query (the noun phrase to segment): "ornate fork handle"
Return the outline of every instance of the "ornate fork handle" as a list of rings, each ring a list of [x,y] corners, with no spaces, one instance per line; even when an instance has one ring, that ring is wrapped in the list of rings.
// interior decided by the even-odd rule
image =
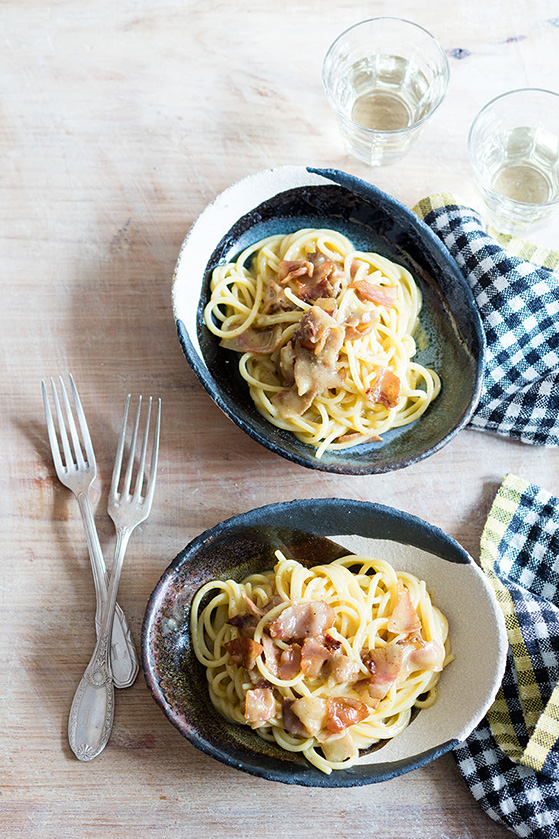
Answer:
[[[111,733],[114,715],[114,686],[110,652],[117,593],[125,552],[132,530],[121,529],[118,533],[113,567],[107,596],[102,615],[101,630],[93,654],[75,693],[70,712],[68,728],[69,743],[74,753],[80,760],[87,761],[97,756],[105,748]]]
[[[110,652],[114,684],[118,688],[130,687],[136,679],[139,669],[135,648],[125,616],[120,606],[116,602]],[[85,492],[79,492],[77,498],[85,529],[95,587],[96,602],[95,625],[97,637],[100,635],[103,609],[107,599],[107,579],[106,568],[103,555],[94,521],[89,495]]]

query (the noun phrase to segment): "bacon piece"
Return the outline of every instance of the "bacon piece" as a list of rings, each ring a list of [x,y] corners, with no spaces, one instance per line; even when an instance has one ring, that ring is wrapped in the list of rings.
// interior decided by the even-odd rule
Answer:
[[[366,392],[366,399],[374,404],[380,404],[389,409],[397,406],[400,396],[401,383],[399,377],[386,367],[379,367],[379,371],[372,385]]]
[[[339,654],[342,645],[340,641],[325,633],[325,635],[306,638],[303,644],[301,652],[301,669],[307,677],[314,678],[318,676],[325,662],[334,659],[344,659],[348,657]]]
[[[315,394],[329,388],[339,387],[343,380],[334,363],[330,365],[324,363],[311,352],[299,346],[296,351],[296,358],[294,368],[294,376],[299,395],[305,395],[309,392]],[[343,330],[341,333],[343,338]]]
[[[330,678],[337,683],[350,683],[356,680],[360,671],[359,665],[350,657],[343,654],[337,654],[331,658],[328,665]]]
[[[261,728],[266,722],[274,717],[276,708],[276,703],[272,689],[268,688],[255,688],[247,691],[245,702],[245,718],[253,729]]]
[[[250,612],[251,612],[256,616],[261,617],[266,613],[257,606],[251,598],[244,594],[244,599],[248,607]]]
[[[293,714],[297,716],[308,733],[314,736],[326,725],[328,710],[326,700],[317,697],[309,696],[305,696],[294,701],[290,709]]]
[[[314,252],[307,254],[307,260],[313,265],[313,269],[316,269],[327,264],[334,265],[329,258],[323,253],[319,251],[314,251]]]
[[[294,261],[288,260],[281,260],[278,266],[278,280],[281,285],[286,285],[290,280],[295,279],[304,275],[313,276],[314,266],[311,261],[303,260],[298,260]]]
[[[349,731],[347,731],[341,736],[334,739],[328,739],[320,744],[326,760],[337,763],[344,761],[357,756],[358,750]]]
[[[303,395],[309,391],[320,392],[326,388],[339,386],[341,381],[336,366],[340,350],[344,341],[344,329],[321,307],[314,305],[306,312],[293,336],[293,344],[295,357],[294,366],[294,377],[299,395]]]
[[[322,298],[317,298],[315,305],[321,308],[329,314],[333,316],[336,312],[337,308],[337,303],[335,299],[331,297],[326,297]]]
[[[281,653],[279,668],[278,672],[280,678],[287,681],[292,679],[298,674],[301,667],[301,646],[298,644],[292,644],[287,650],[283,650]]]
[[[314,301],[323,298],[330,298],[332,290],[331,286],[326,277],[324,277],[318,282],[309,283],[297,279],[297,296],[306,303],[308,300]]]
[[[386,696],[400,673],[403,659],[403,650],[400,644],[389,644],[386,646],[373,649],[368,651],[363,660],[371,675],[368,681],[368,690],[370,697],[378,702]]]
[[[284,609],[276,620],[269,625],[270,637],[282,640],[300,640],[322,634],[333,625],[335,618],[335,613],[331,606],[323,601],[318,600],[291,605]]]
[[[277,676],[279,672],[280,660],[280,650],[277,648],[269,634],[263,633],[261,638],[264,654],[264,660],[266,666],[272,675]]]
[[[301,654],[301,669],[308,678],[316,678],[319,674],[325,662],[333,656],[331,652],[324,643],[323,639],[319,637],[307,637],[303,644]]]
[[[262,330],[257,330],[250,327],[240,334],[234,337],[221,339],[220,347],[238,352],[250,352],[263,355],[270,354],[278,347],[282,331],[280,325],[275,327]]]
[[[298,296],[304,301],[331,297],[334,289],[329,279],[335,268],[335,264],[319,251],[308,255],[308,262],[312,267],[307,280],[304,276],[297,280]]]
[[[364,312],[358,315],[353,316],[344,322],[345,336],[346,340],[356,340],[372,332],[379,321],[379,314],[375,310],[370,312]]]
[[[430,641],[415,645],[410,645],[404,653],[404,665],[402,669],[406,675],[416,670],[425,669],[435,672],[440,672],[443,668],[443,664],[445,656],[445,650],[443,645],[435,638]]]
[[[294,374],[295,353],[294,350],[293,343],[291,340],[279,350],[279,368],[283,381],[287,385],[293,385],[295,381]]]
[[[294,344],[298,344],[306,349],[310,350],[326,364],[335,363],[344,340],[344,331],[334,318],[333,318],[319,306],[313,306],[305,312],[298,327],[293,336]]]
[[[316,391],[310,390],[300,396],[295,385],[287,390],[274,394],[270,401],[277,407],[282,418],[290,418],[302,416],[308,409],[312,403],[316,395]]]
[[[230,617],[226,623],[237,627],[242,630],[254,629],[257,625],[260,618],[281,602],[280,596],[273,596],[265,606],[261,608],[256,605],[249,597],[245,595],[244,599],[249,609],[249,612],[235,615]]]
[[[262,314],[273,314],[279,311],[288,311],[296,308],[294,303],[286,297],[283,288],[273,279],[269,279],[264,294],[264,300],[262,308]]]
[[[263,651],[263,646],[259,643],[252,639],[247,637],[239,637],[226,642],[224,645],[229,654],[230,658],[235,662],[246,668],[247,670],[251,670],[255,665],[256,660]]]
[[[355,280],[350,284],[349,288],[353,288],[361,298],[389,308],[396,302],[398,294],[398,290],[396,286],[380,286],[363,279],[361,280]]]
[[[368,706],[359,700],[351,698],[334,697],[327,700],[327,710],[326,727],[329,732],[334,733],[342,732],[349,727],[362,721],[368,717],[370,710]]]
[[[397,592],[397,599],[395,607],[387,625],[388,629],[393,632],[410,635],[421,631],[421,622],[408,592],[399,578]]]
[[[305,727],[297,715],[292,710],[292,706],[296,700],[289,699],[285,699],[282,704],[282,714],[283,724],[287,732],[288,732],[294,735],[304,736],[308,736],[308,733]]]
[[[240,614],[240,613],[230,617],[227,621],[227,623],[238,628],[239,630],[244,631],[255,628],[257,626],[258,620],[254,614],[250,613],[246,613]]]

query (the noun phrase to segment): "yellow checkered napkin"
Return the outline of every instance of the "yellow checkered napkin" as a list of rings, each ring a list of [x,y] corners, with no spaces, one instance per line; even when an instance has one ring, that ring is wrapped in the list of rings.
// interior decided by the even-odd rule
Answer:
[[[452,255],[470,286],[479,312],[487,341],[481,397],[470,422],[474,428],[511,437],[534,445],[559,446],[559,271],[559,252],[540,248],[521,240],[486,230],[479,215],[472,209],[458,204],[450,194],[432,195],[418,204],[415,211],[439,238]]]
[[[458,766],[471,791],[486,812],[521,836],[550,839],[559,835],[559,499],[537,486],[512,475],[507,474],[492,506],[481,540],[481,564],[491,583],[504,614],[510,645],[505,676],[495,702],[486,717],[465,743],[454,749]]]

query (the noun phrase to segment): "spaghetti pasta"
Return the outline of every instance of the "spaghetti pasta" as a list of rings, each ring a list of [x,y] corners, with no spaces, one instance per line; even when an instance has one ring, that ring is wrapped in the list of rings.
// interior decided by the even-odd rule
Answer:
[[[420,418],[440,391],[440,380],[436,372],[414,361],[417,346],[413,337],[422,303],[421,293],[410,272],[379,254],[357,251],[346,237],[333,230],[308,228],[286,235],[272,235],[246,248],[236,261],[217,266],[212,273],[211,296],[203,314],[208,329],[221,339],[222,346],[240,353],[239,369],[259,413],[277,427],[291,431],[301,441],[315,447],[317,459],[327,450],[338,450],[381,439],[380,435],[392,428],[406,425]]]
[[[288,751],[301,753],[310,763],[325,773],[354,765],[360,751],[402,732],[410,722],[413,708],[427,708],[436,701],[439,673],[452,659],[446,618],[432,603],[424,582],[409,573],[395,571],[387,561],[349,554],[328,564],[308,568],[278,551],[275,569],[251,575],[239,583],[231,579],[210,581],[195,594],[191,611],[191,634],[194,653],[206,670],[210,699],[219,712],[232,722],[251,726],[261,738],[272,741]]]

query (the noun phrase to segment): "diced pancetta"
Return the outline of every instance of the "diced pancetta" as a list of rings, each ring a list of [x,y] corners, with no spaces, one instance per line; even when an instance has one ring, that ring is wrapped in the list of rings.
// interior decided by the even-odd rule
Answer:
[[[329,365],[324,363],[310,351],[300,346],[296,346],[294,370],[294,376],[297,389],[300,395],[305,395],[310,392],[314,394],[319,393],[329,388],[335,388],[341,386],[343,380],[335,364]]]
[[[366,392],[366,399],[374,404],[380,404],[389,409],[393,408],[397,406],[400,398],[401,384],[400,378],[388,368],[379,366],[378,373],[371,386]]]
[[[302,416],[308,409],[311,405],[316,395],[315,391],[309,390],[302,395],[299,394],[296,385],[287,390],[278,392],[272,396],[271,401],[274,406],[277,407],[282,418],[290,418]]]
[[[354,280],[349,287],[354,289],[361,298],[389,308],[396,302],[398,294],[398,290],[396,286],[382,286],[371,283],[366,280],[362,279],[360,280]]]
[[[432,639],[431,641],[420,644],[412,644],[404,651],[404,662],[402,670],[406,675],[416,670],[424,669],[435,672],[442,671],[445,655],[445,650],[443,645],[436,639]]]
[[[295,305],[292,301],[288,299],[281,285],[273,279],[269,279],[264,292],[264,297],[262,309],[262,314],[273,314],[279,311],[287,311],[295,309]]]
[[[372,699],[378,702],[386,696],[400,673],[403,659],[403,647],[398,644],[389,644],[384,647],[376,648],[368,651],[362,660],[371,674],[368,683],[368,692]]]
[[[291,712],[297,716],[305,728],[307,733],[314,736],[323,728],[325,728],[328,714],[327,701],[318,697],[310,696],[304,696],[294,701],[290,708]]]
[[[272,675],[277,676],[279,672],[280,660],[280,651],[271,638],[267,633],[262,633],[261,640],[263,651],[265,665]]]
[[[289,699],[285,699],[282,704],[282,714],[283,724],[287,732],[293,735],[304,736],[308,736],[308,732],[300,718],[293,712],[292,707],[296,700]]]
[[[339,763],[357,756],[358,750],[350,734],[347,730],[341,737],[337,737],[333,739],[327,739],[320,744],[326,760],[336,763]]]
[[[282,285],[286,285],[290,281],[304,275],[311,277],[313,276],[314,266],[312,262],[308,260],[280,260],[278,267],[278,280]]]
[[[283,640],[300,640],[322,634],[333,625],[335,618],[335,613],[331,606],[324,601],[316,600],[301,603],[286,607],[280,614],[276,620],[269,625],[269,632],[272,638],[277,638]]]
[[[279,370],[284,384],[288,386],[295,384],[294,372],[295,354],[292,341],[290,341],[279,350]]]
[[[262,355],[271,354],[278,347],[281,336],[281,328],[279,325],[272,328],[260,330],[254,329],[250,327],[238,335],[233,337],[223,338],[220,343],[221,347],[238,352],[249,352]]]
[[[421,622],[412,601],[409,593],[403,584],[401,580],[398,580],[397,597],[396,605],[386,627],[391,631],[400,634],[404,634],[409,635],[421,631]]]
[[[298,279],[296,282],[297,288],[297,295],[303,302],[314,301],[323,298],[329,298],[331,294],[331,287],[326,277],[324,277],[319,281],[315,281],[310,279],[306,282]]]
[[[308,637],[304,641],[301,652],[301,669],[308,678],[316,678],[319,674],[325,662],[332,657],[332,653],[327,647],[321,637]]]
[[[263,651],[263,646],[259,643],[252,639],[247,637],[239,637],[226,642],[224,646],[228,652],[231,659],[245,668],[250,671],[255,665],[256,660]]]
[[[328,673],[330,678],[337,683],[350,683],[355,681],[358,677],[360,671],[359,664],[350,657],[340,653],[332,656],[328,665]]]
[[[339,386],[342,380],[336,366],[340,350],[343,345],[345,333],[343,328],[321,307],[314,305],[303,316],[298,327],[293,336],[293,345],[295,358],[293,372],[298,392],[301,396],[310,391],[318,393],[327,388]]]
[[[371,312],[362,312],[359,316],[354,315],[344,322],[345,336],[346,340],[356,340],[363,337],[373,331],[379,321],[378,314],[375,310]]]
[[[245,702],[245,718],[252,728],[256,729],[263,726],[266,722],[274,717],[276,709],[276,702],[271,688],[255,688],[247,691]]]
[[[343,731],[349,727],[362,721],[368,717],[370,710],[368,706],[359,700],[353,698],[331,697],[326,700],[327,706],[326,727],[329,732],[336,733]]]
[[[338,355],[344,339],[344,330],[324,309],[318,306],[311,306],[305,313],[298,327],[293,336],[294,344],[312,351],[324,364],[331,365],[337,361]]]
[[[250,612],[233,615],[226,622],[242,631],[253,629],[257,626],[258,620],[257,616]]]
[[[301,668],[301,646],[297,643],[290,645],[288,649],[281,652],[280,661],[278,671],[279,677],[283,680],[289,681],[295,677],[299,672]]]

